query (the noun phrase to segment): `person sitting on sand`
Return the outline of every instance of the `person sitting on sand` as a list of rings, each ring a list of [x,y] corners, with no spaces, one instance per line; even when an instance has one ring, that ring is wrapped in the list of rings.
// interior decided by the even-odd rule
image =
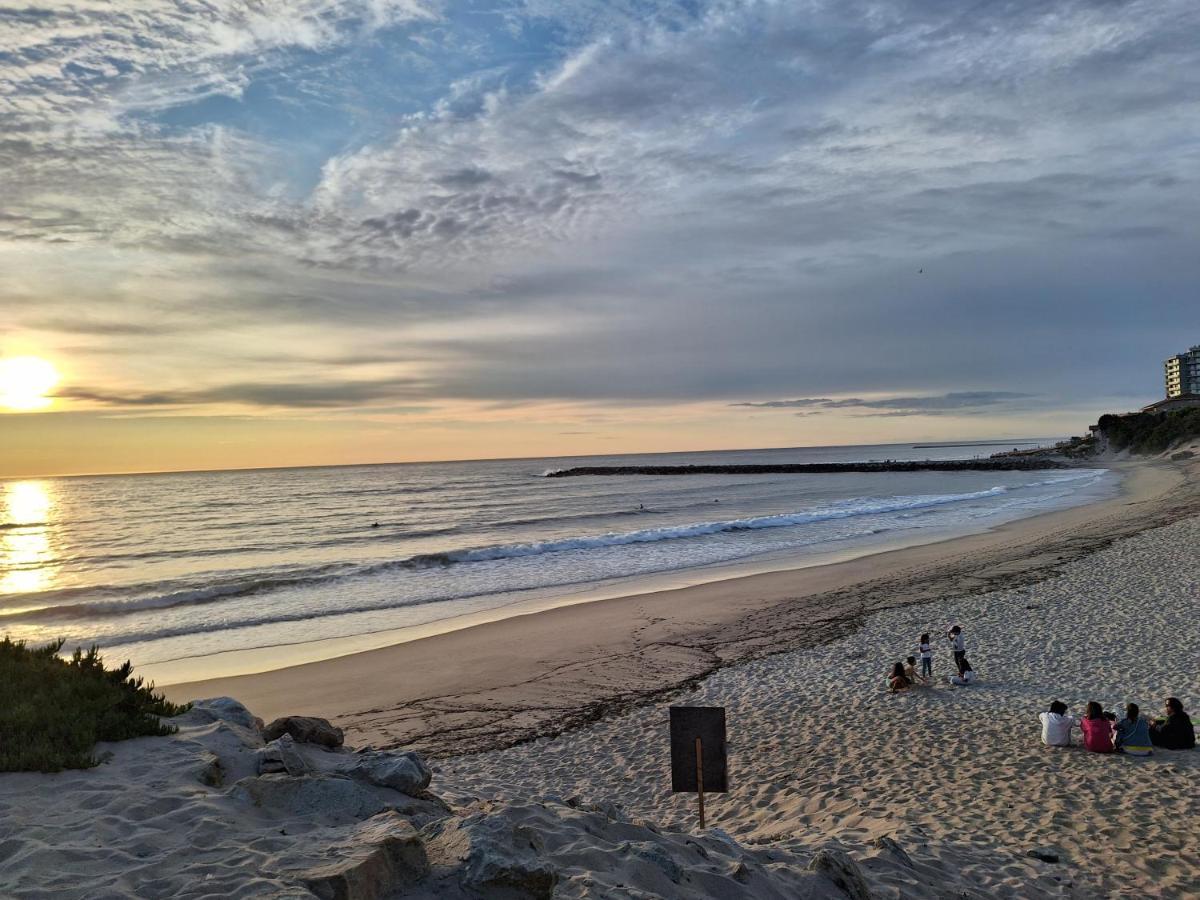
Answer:
[[[927,680],[916,672],[916,657],[911,655],[906,658],[904,668],[904,672],[909,681],[914,685],[924,686],[928,684]]]
[[[1066,704],[1056,700],[1050,704],[1049,711],[1040,713],[1039,718],[1042,724],[1041,740],[1045,745],[1053,747],[1066,747],[1071,746],[1071,729],[1080,724],[1079,719],[1067,714],[1068,708]]]
[[[1138,704],[1128,703],[1126,707],[1126,716],[1117,723],[1115,734],[1115,745],[1118,752],[1133,756],[1148,756],[1152,754],[1149,724],[1145,718],[1140,717]]]
[[[896,662],[893,666],[892,670],[887,680],[890,693],[894,693],[907,690],[911,687],[911,683],[905,673],[904,664],[900,662]]]
[[[1165,702],[1166,718],[1156,720],[1150,727],[1150,737],[1154,746],[1174,750],[1193,749],[1196,745],[1194,727],[1180,700],[1170,696]]]
[[[1103,712],[1102,705],[1094,701],[1088,701],[1084,717],[1080,722],[1080,726],[1083,732],[1083,742],[1086,749],[1093,752],[1104,753],[1110,753],[1115,752],[1113,733],[1115,714]]]

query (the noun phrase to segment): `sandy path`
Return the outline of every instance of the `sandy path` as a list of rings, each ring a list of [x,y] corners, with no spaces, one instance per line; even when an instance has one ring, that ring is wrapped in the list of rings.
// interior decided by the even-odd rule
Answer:
[[[1130,466],[1125,495],[1115,500],[1018,521],[989,533],[875,555],[835,565],[754,576],[550,610],[478,626],[399,645],[259,674],[169,686],[164,690],[173,700],[227,694],[237,697],[268,719],[286,713],[318,714],[335,720],[356,744],[409,745],[436,756],[508,746],[539,736],[557,733],[677,691],[727,665],[835,639],[858,627],[866,614],[883,609],[1034,581],[1120,537],[1200,511],[1200,486],[1179,467],[1161,463]]]

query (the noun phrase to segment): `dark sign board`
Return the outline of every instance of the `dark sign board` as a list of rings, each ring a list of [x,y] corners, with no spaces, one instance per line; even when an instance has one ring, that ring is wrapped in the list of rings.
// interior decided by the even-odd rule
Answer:
[[[703,780],[702,789],[704,793],[727,792],[727,770],[725,709],[721,707],[674,707],[670,708],[672,792],[698,792],[697,749],[697,737],[700,743]]]

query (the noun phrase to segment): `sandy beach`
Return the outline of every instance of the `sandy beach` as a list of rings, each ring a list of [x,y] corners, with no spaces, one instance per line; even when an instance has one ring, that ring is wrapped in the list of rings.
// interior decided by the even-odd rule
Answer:
[[[819,645],[852,632],[874,611],[1038,581],[1117,539],[1200,512],[1200,487],[1181,465],[1159,462],[1118,465],[1126,474],[1122,493],[1112,500],[1019,520],[982,534],[876,554],[825,566],[769,573],[564,607],[506,619],[389,647],[258,674],[164,686],[168,698],[181,701],[199,696],[232,695],[266,718],[291,713],[327,716],[357,741],[378,746],[409,746],[436,757],[488,750],[559,732],[673,693],[726,666],[788,650]]]
[[[0,782],[0,892],[22,897],[144,896],[654,898],[789,898],[1191,897],[1200,891],[1199,753],[1161,750],[1141,759],[1040,744],[1037,714],[1059,699],[1078,715],[1091,699],[1118,710],[1131,700],[1155,716],[1168,695],[1200,703],[1199,516],[1196,463],[1128,465],[1125,491],[1115,500],[1013,523],[990,533],[824,566],[558,609],[289,670],[170,688],[176,698],[235,693],[268,720],[280,712],[326,714],[348,728],[345,748],[273,741],[234,700],[206,701],[179,719],[179,734],[100,746],[110,759],[97,769],[51,775],[9,774]],[[730,791],[708,797],[709,828],[698,830],[693,796],[668,791],[667,705],[723,705],[729,722]],[[963,623],[978,683],[952,687],[949,645],[937,645],[933,685],[889,695],[882,678],[890,663],[910,653],[920,632],[942,633],[951,622]],[[432,760],[431,772],[398,751],[362,751],[371,743],[420,748]]]
[[[733,787],[728,794],[709,797],[709,821],[748,844],[798,849],[835,839],[861,859],[872,853],[873,839],[889,836],[905,848],[915,865],[875,871],[872,897],[944,897],[949,886],[967,890],[965,896],[1188,897],[1200,892],[1200,842],[1194,824],[1200,814],[1200,753],[1160,751],[1147,760],[1042,747],[1037,714],[1059,698],[1078,716],[1089,699],[1119,711],[1128,700],[1159,716],[1165,696],[1180,696],[1195,709],[1200,700],[1200,622],[1195,614],[1200,596],[1200,518],[1194,517],[1129,538],[1058,568],[1057,576],[1028,585],[882,611],[868,617],[862,627],[834,642],[723,670],[670,702],[727,707]],[[436,777],[464,791],[452,799],[505,798],[534,786],[547,795],[619,798],[631,813],[655,818],[668,827],[695,827],[694,796],[670,794],[663,774],[666,766],[666,704],[655,704],[554,739],[443,762]],[[884,662],[904,655],[920,632],[942,630],[948,622],[965,623],[969,655],[982,680],[966,689],[943,682],[952,665],[944,640],[934,659],[938,685],[892,696],[883,689]],[[1026,856],[1035,848],[1052,849],[1062,861],[1048,864]]]

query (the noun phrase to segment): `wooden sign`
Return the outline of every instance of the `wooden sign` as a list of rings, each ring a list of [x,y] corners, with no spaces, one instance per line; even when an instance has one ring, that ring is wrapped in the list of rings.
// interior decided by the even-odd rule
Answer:
[[[672,792],[694,792],[698,794],[700,827],[705,828],[704,794],[728,791],[725,708],[721,707],[670,707],[670,719]]]

